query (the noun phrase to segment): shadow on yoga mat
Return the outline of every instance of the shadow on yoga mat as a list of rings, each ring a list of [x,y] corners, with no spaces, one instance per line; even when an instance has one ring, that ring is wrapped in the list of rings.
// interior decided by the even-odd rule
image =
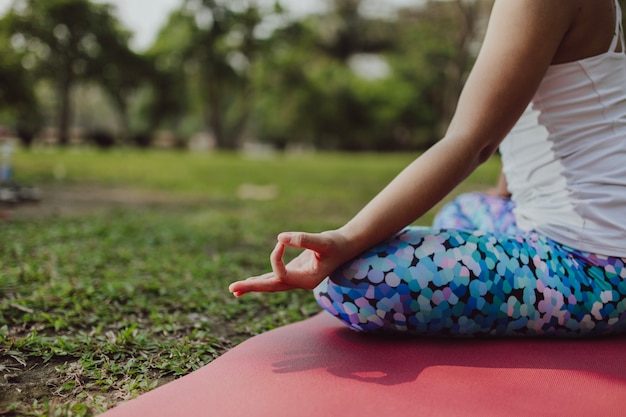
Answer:
[[[323,313],[312,318],[253,337],[199,370],[105,413],[102,417],[159,416],[363,416],[549,416],[626,416],[626,337],[574,340],[536,339],[451,339],[380,337],[355,333],[327,314]]]

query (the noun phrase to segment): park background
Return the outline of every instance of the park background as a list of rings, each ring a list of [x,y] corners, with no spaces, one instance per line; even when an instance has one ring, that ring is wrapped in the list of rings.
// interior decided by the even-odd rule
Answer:
[[[226,291],[229,282],[268,270],[267,256],[278,232],[289,229],[319,231],[340,226],[418,154],[440,139],[454,110],[456,99],[480,46],[492,0],[405,0],[382,5],[377,0],[328,0],[308,9],[294,8],[295,2],[231,0],[179,0],[150,43],[139,46],[115,7],[103,0],[12,0],[0,20],[0,118],[3,145],[4,190],[18,190],[0,208],[0,415],[91,416],[200,367],[250,336],[317,314],[319,310],[309,291],[244,296],[238,301]],[[492,187],[500,168],[497,155],[466,180],[454,193]],[[417,223],[429,224],[432,211]],[[27,198],[20,198],[19,190],[29,190]]]

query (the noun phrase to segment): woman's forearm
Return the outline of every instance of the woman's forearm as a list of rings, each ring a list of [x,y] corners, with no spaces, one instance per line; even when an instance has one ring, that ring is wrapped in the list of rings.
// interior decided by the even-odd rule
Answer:
[[[394,234],[423,215],[451,191],[482,162],[483,155],[467,142],[461,140],[443,139],[427,151],[408,166],[364,208],[340,230],[350,243],[353,256]]]

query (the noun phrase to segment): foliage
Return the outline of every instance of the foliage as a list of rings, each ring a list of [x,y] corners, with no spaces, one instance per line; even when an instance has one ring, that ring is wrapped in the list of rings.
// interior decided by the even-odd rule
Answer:
[[[86,73],[86,78],[92,82],[99,84],[110,98],[119,115],[121,128],[121,142],[126,142],[133,133],[130,119],[131,101],[141,87],[155,82],[159,74],[154,70],[152,60],[129,49],[127,35],[118,31],[110,31],[102,34],[101,41],[103,49],[99,55],[90,61]]]
[[[176,10],[170,15],[166,24],[159,32],[156,41],[147,52],[146,56],[153,61],[156,72],[145,104],[143,110],[147,123],[143,128],[148,129],[163,128],[179,132],[189,133],[182,127],[186,119],[194,114],[189,110],[196,104],[192,102],[193,92],[189,86],[185,61],[186,57],[184,46],[190,44],[193,34],[192,16],[187,15],[180,10]],[[202,124],[198,121],[192,121],[193,126],[192,130],[197,130]]]
[[[225,3],[206,0],[187,3],[173,14],[150,51],[164,77],[152,106],[158,120],[175,130],[188,130],[188,134],[203,124],[214,135],[219,148],[236,148],[244,133],[280,148],[293,144],[302,144],[326,149],[375,150],[424,149],[438,139],[451,113],[451,97],[458,95],[459,81],[465,74],[467,65],[455,71],[440,68],[453,68],[471,55],[470,45],[478,35],[469,29],[456,36],[449,34],[473,3],[456,2],[447,6],[428,1],[426,8],[412,9],[410,13],[390,18],[366,17],[359,12],[361,0],[335,1],[330,13],[293,20],[282,14],[280,7],[275,11],[262,10],[245,1]],[[363,53],[373,54],[389,67],[389,73],[376,79],[361,76],[352,68],[351,59]],[[270,18],[274,28],[266,37],[254,36],[255,30],[267,23]]]
[[[3,118],[11,121],[22,144],[28,148],[31,144],[35,135],[42,125],[42,116],[33,88],[34,80],[30,73],[24,71],[21,62],[22,56],[9,47],[10,42],[9,35],[6,31],[0,30],[0,55],[2,59],[0,63],[0,111],[6,114]],[[0,20],[0,29],[4,26]]]
[[[18,0],[0,24],[11,50],[1,68],[14,83],[13,94],[34,109],[32,87],[44,80],[52,81],[59,100],[57,120],[62,142],[67,141],[73,87],[82,83],[99,84],[118,113],[118,126],[107,133],[121,133],[121,142],[151,143],[152,133],[162,128],[173,133],[179,143],[201,130],[212,134],[219,149],[237,149],[248,138],[283,148],[292,144],[344,150],[422,150],[440,138],[452,113],[461,86],[475,53],[490,0],[427,1],[419,6],[403,9],[397,14],[376,16],[363,12],[363,0],[332,0],[328,12],[297,18],[287,15],[277,2],[273,9],[249,0],[186,0],[171,14],[152,47],[143,54],[128,49],[129,33],[121,27],[109,5],[96,4],[91,0]],[[372,60],[384,69],[376,75],[366,74]],[[19,112],[33,117],[29,124],[36,126],[36,112]],[[371,61],[359,68],[358,61],[364,57]],[[5,119],[17,116],[5,112]]]
[[[54,82],[59,100],[57,121],[61,143],[67,143],[69,125],[71,118],[70,96],[72,87],[80,80],[97,78],[110,92],[115,91],[125,94],[128,84],[137,81],[132,76],[135,72],[122,69],[125,64],[134,67],[137,61],[129,51],[127,46],[129,34],[123,30],[112,14],[110,6],[92,3],[88,0],[49,0],[44,2],[35,0],[17,0],[3,21],[3,26],[11,35],[13,47],[24,55],[22,62],[26,69],[34,72],[37,76],[47,78]],[[115,95],[116,104],[120,104],[119,95]],[[119,74],[125,73],[124,81]]]
[[[331,8],[330,12],[317,22],[318,30],[323,31],[317,43],[322,51],[327,55],[339,61],[346,62],[355,54],[362,53],[378,53],[388,51],[394,48],[395,43],[393,26],[388,25],[383,19],[374,19],[363,16],[360,10],[364,0],[337,0],[330,2]]]
[[[359,2],[338,2],[334,15],[313,17],[287,25],[275,32],[270,40],[271,48],[262,59],[257,74],[258,98],[254,128],[262,140],[282,146],[287,143],[304,142],[326,149],[363,150],[425,149],[440,137],[440,124],[447,111],[444,93],[451,81],[449,74],[440,68],[448,66],[456,58],[454,38],[441,36],[441,28],[453,27],[454,21],[448,14],[432,14],[430,8],[415,10],[396,20],[364,17],[354,11]],[[364,76],[351,65],[351,59],[363,54],[372,57],[388,67],[386,73],[373,77]],[[404,21],[399,26],[397,20]]]
[[[166,78],[166,90],[162,92],[157,109],[161,114],[170,109],[176,121],[186,109],[195,104],[202,116],[203,124],[214,136],[218,146],[225,149],[237,148],[245,130],[250,113],[253,94],[251,80],[252,68],[263,43],[253,35],[262,18],[259,9],[251,2],[237,2],[237,9],[230,3],[205,0],[186,3],[170,17],[167,25],[160,33],[150,53],[157,56],[156,61]],[[173,91],[186,93],[187,103],[176,97]]]

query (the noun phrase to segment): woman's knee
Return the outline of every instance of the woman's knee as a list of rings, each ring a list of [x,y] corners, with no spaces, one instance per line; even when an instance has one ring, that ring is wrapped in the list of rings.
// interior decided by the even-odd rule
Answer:
[[[426,228],[411,228],[400,233],[345,264],[333,273],[314,290],[315,297],[322,308],[338,318],[354,329],[364,331],[376,331],[385,330],[406,331],[406,308],[404,304],[411,292],[416,290],[406,278],[409,269],[415,257],[415,244],[429,234]]]
[[[376,310],[371,305],[370,301],[361,295],[357,288],[351,288],[334,283],[329,277],[314,290],[315,298],[320,306],[329,313],[339,319],[351,328],[360,331],[375,331],[383,324],[376,314]]]

